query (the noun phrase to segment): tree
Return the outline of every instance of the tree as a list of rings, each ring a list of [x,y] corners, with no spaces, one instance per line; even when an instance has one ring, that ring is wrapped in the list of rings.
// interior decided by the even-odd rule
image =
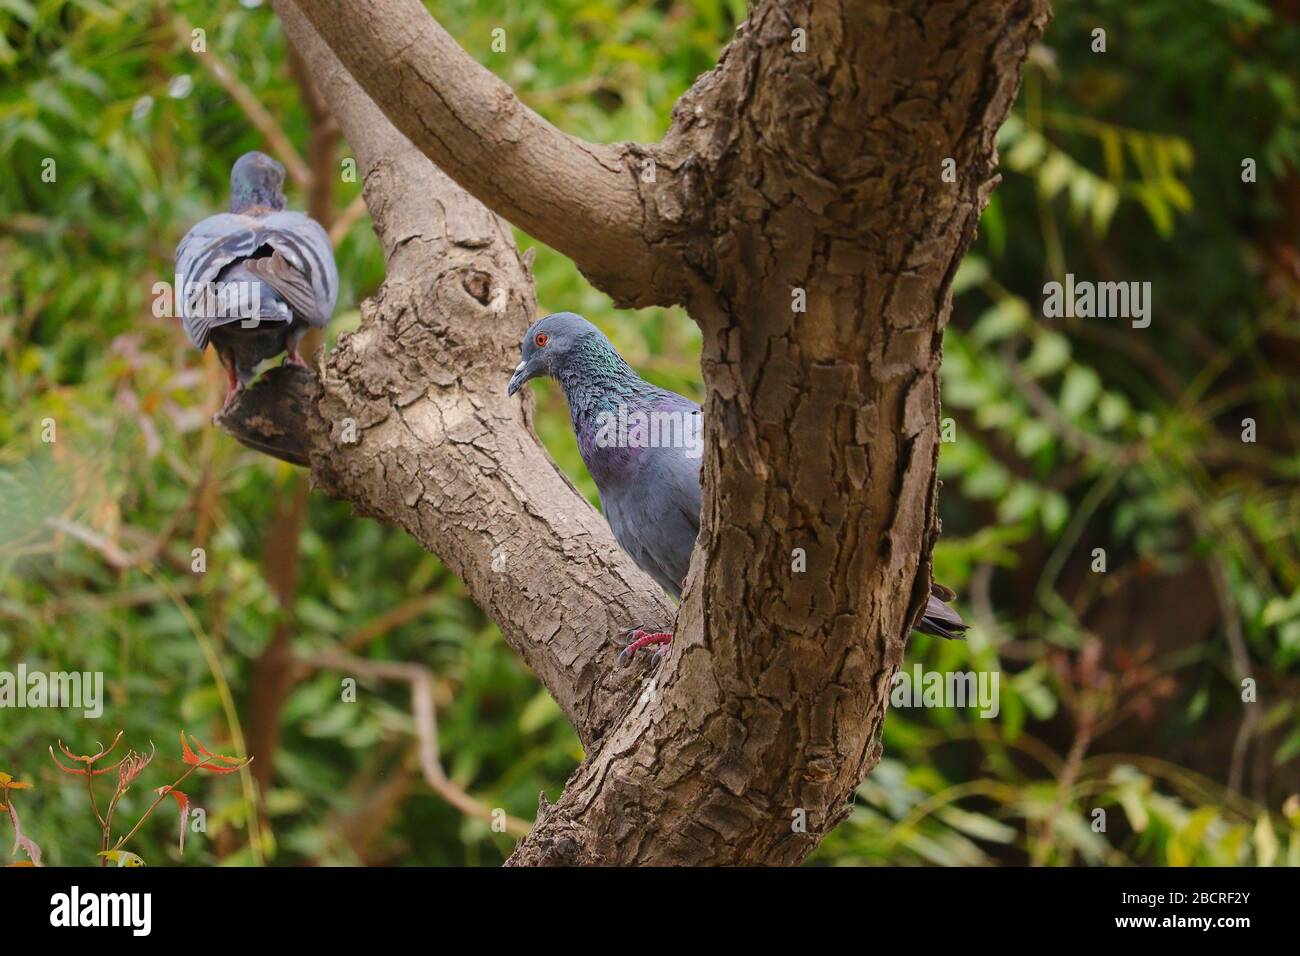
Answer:
[[[355,152],[389,275],[354,332],[322,363],[320,381],[281,369],[221,419],[241,439],[307,465],[320,487],[366,514],[401,526],[453,570],[548,689],[577,730],[588,757],[511,856],[512,864],[796,864],[848,813],[854,788],[877,761],[889,685],[929,586],[929,553],[937,534],[938,371],[952,279],[995,182],[995,135],[1017,91],[1021,65],[1048,22],[1047,0],[840,0],[819,4],[759,0],[716,66],[682,97],[660,144],[585,144],[550,126],[461,50],[416,0],[371,6],[336,0],[276,0],[285,28]],[[704,331],[705,429],[703,521],[669,660],[652,679],[613,670],[608,636],[631,625],[672,620],[672,604],[618,549],[603,522],[549,461],[530,428],[531,410],[504,395],[522,333],[537,311],[530,280],[506,220],[560,250],[622,307],[683,304]]]

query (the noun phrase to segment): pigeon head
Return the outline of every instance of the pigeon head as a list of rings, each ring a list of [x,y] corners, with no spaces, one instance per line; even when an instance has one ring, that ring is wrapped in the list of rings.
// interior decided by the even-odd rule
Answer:
[[[273,212],[285,209],[285,197],[283,191],[285,169],[283,165],[264,153],[253,151],[245,154],[236,161],[231,170],[231,213],[241,213],[253,208],[263,208]]]
[[[621,367],[630,371],[602,332],[584,318],[574,313],[562,312],[549,315],[534,322],[525,333],[521,348],[522,358],[509,382],[508,394],[513,396],[527,381],[540,376],[549,376],[564,381],[568,373],[580,372],[593,366]]]

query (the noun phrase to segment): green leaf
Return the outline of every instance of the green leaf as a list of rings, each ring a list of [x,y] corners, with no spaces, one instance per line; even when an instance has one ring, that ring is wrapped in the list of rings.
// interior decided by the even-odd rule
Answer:
[[[1063,153],[1053,151],[1038,171],[1038,183],[1040,195],[1047,200],[1051,200],[1077,176],[1076,168],[1073,162]]]
[[[1102,427],[1108,431],[1118,428],[1128,420],[1130,412],[1130,407],[1125,397],[1117,393],[1107,392],[1100,399],[1098,403],[1098,420]]]
[[[1037,452],[1051,444],[1054,437],[1051,427],[1045,422],[1039,419],[1029,419],[1022,424],[1016,436],[1015,445],[1018,452],[1026,458],[1032,458]]]
[[[1033,378],[1047,377],[1059,371],[1068,363],[1071,353],[1071,347],[1068,339],[1061,334],[1051,331],[1043,331],[1036,339],[1033,347],[1023,366],[1024,371]]]
[[[1014,841],[1018,834],[1018,830],[984,814],[967,811],[953,805],[949,805],[936,812],[936,816],[944,822],[971,837],[997,843],[1008,844]]]
[[[1031,315],[1028,305],[1022,298],[1008,297],[1000,300],[980,316],[973,327],[970,336],[973,345],[981,347],[1008,337],[1028,325]]]
[[[988,278],[989,272],[988,263],[981,257],[972,254],[966,256],[960,264],[952,284],[952,294],[956,296],[983,283]]]
[[[1043,496],[1041,511],[1041,515],[1044,528],[1050,534],[1057,535],[1064,529],[1069,517],[1069,503],[1065,496],[1057,492],[1049,492]]]
[[[524,733],[532,733],[562,718],[563,712],[549,693],[543,689],[538,691],[525,706],[519,716],[519,728]]]
[[[1279,843],[1271,820],[1267,812],[1259,814],[1253,834],[1253,841],[1258,865],[1266,867],[1272,866],[1276,860],[1279,850]]]
[[[1060,396],[1060,405],[1062,413],[1072,419],[1077,419],[1085,412],[1101,392],[1101,380],[1095,371],[1089,367],[1075,365],[1070,367],[1065,374]]]

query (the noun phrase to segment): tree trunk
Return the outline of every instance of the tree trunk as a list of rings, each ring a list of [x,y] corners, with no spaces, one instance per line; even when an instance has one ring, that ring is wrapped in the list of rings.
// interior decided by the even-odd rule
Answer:
[[[382,7],[331,0],[277,0],[287,28],[358,151],[370,206],[389,259],[389,278],[354,333],[325,362],[298,440],[324,490],[407,530],[455,570],[574,722],[589,755],[510,859],[516,864],[797,864],[849,810],[854,788],[878,760],[888,689],[929,588],[929,553],[936,535],[938,372],[952,279],[993,183],[994,137],[1014,98],[1021,65],[1048,20],[1045,0],[758,3],[717,66],[683,96],[661,144],[584,145],[549,126],[459,49],[415,0],[393,0]],[[615,546],[606,526],[553,467],[503,388],[536,303],[507,228],[480,201],[570,256],[592,281],[624,304],[683,303],[703,329],[706,433],[702,528],[668,660],[651,679],[613,670],[608,634],[637,622],[669,623],[672,606]],[[225,425],[255,443],[280,428],[254,406],[237,410]]]

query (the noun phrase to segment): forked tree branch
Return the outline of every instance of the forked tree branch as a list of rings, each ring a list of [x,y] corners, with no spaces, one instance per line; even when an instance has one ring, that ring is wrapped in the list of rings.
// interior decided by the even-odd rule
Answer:
[[[387,279],[374,300],[363,303],[361,328],[343,336],[319,369],[319,381],[298,369],[280,368],[217,421],[247,443],[289,461],[310,464],[313,480],[328,492],[351,501],[359,512],[401,526],[448,565],[548,689],[588,747],[593,747],[636,691],[635,677],[609,669],[608,636],[633,622],[671,619],[671,603],[616,545],[605,522],[553,465],[529,427],[530,407],[506,396],[505,385],[517,360],[520,339],[536,310],[531,280],[507,226],[443,174],[390,124],[342,67],[289,0],[276,0],[286,30],[354,150],[372,218],[387,258]]]
[[[406,682],[411,687],[411,714],[418,744],[417,753],[422,774],[432,790],[464,815],[489,822],[502,821],[506,832],[520,838],[529,832],[530,824],[485,805],[448,778],[441,762],[434,695],[433,673],[428,667],[404,662],[376,661],[334,652],[324,652],[319,655],[299,662],[301,668],[312,670],[330,670],[346,674],[359,674],[379,678]]]
[[[929,587],[929,553],[936,535],[938,372],[953,277],[993,185],[994,138],[1017,90],[1020,67],[1048,21],[1047,0],[759,0],[717,66],[681,98],[663,144],[590,147],[553,130],[457,47],[416,0],[369,4],[330,0],[278,0],[275,4],[359,157],[369,206],[388,259],[388,281],[323,367],[301,449],[317,482],[361,511],[399,524],[447,563],[551,691],[586,743],[588,757],[513,854],[511,863],[795,863],[848,813],[854,787],[879,759],[888,688]],[[430,163],[427,155],[489,206],[572,257],[591,279],[622,302],[687,301],[704,332],[705,435],[702,526],[671,653],[642,693],[610,676],[606,638],[616,627],[671,618],[666,598],[614,548],[606,525],[561,478],[502,389],[534,307],[531,285],[505,225]],[[301,16],[310,18],[357,79],[355,83]],[[652,183],[634,174],[642,156],[659,164]],[[283,444],[272,421],[259,440]],[[401,136],[356,82],[412,140]]]
[[[681,301],[687,278],[667,245],[656,244],[637,185],[646,166],[631,148],[587,143],[560,131],[524,104],[504,82],[467,54],[427,11],[420,0],[387,0],[382,4],[327,0],[294,0],[296,4],[367,93],[395,125],[440,168],[492,210],[572,259],[593,281],[623,303],[643,305]]]

